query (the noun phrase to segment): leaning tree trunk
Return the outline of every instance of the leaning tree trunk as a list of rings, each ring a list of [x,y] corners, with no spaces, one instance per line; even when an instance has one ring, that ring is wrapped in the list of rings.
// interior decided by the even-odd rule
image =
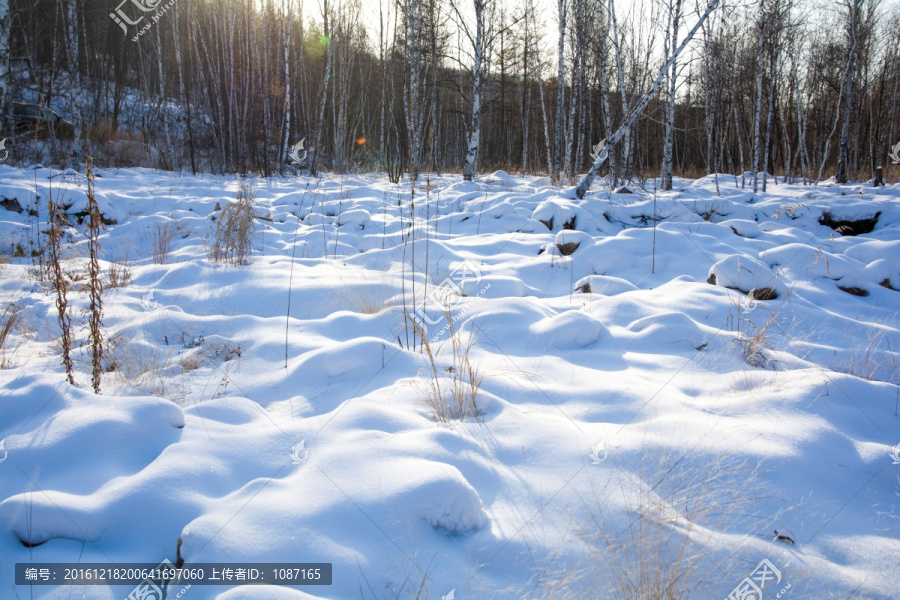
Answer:
[[[632,127],[653,97],[666,74],[675,62],[677,58],[698,30],[718,5],[719,0],[712,0],[707,8],[679,46],[672,54],[657,76],[653,84],[616,132],[607,140],[607,144],[595,159],[591,168],[575,188],[575,194],[577,198],[582,199],[590,187],[602,166],[606,162],[610,151],[624,136],[627,130]]]

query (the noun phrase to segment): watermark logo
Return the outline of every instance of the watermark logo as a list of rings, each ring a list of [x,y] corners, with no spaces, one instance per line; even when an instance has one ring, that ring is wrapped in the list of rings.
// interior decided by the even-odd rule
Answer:
[[[892,150],[889,154],[892,164],[896,165],[900,163],[900,141],[894,146],[893,146]]]
[[[590,155],[594,162],[598,161],[601,154],[606,145],[606,140],[605,138],[599,142],[596,146],[594,146],[592,151]]]
[[[455,588],[452,588],[447,594],[442,596],[442,600],[455,600]]]
[[[150,19],[131,39],[135,41],[153,26],[159,19],[177,0],[171,0],[166,4],[161,6],[162,0],[123,0],[110,15],[114,22],[120,26],[124,34],[128,34],[128,25],[136,26],[144,20],[144,15],[140,13],[156,12]],[[140,12],[127,11],[124,7],[129,4],[133,5]],[[130,12],[137,18],[130,18],[129,13]]]
[[[145,312],[149,312],[154,310],[160,306],[154,299],[154,290],[150,290],[146,295],[144,295],[141,301],[141,306]]]
[[[9,154],[8,149],[7,151],[5,147],[6,139],[5,137],[4,139],[0,140],[0,151],[4,151],[3,152],[2,158],[0,158],[0,163],[3,163],[8,158]]]
[[[305,439],[299,442],[292,447],[290,455],[292,459],[292,464],[300,464],[306,460],[308,456],[308,450],[305,449]]]
[[[4,462],[7,458],[8,456],[8,452],[5,447],[5,439],[1,440],[0,441],[0,463]]]
[[[592,464],[596,465],[601,463],[605,461],[608,456],[608,452],[605,448],[605,440],[602,440],[593,447],[591,452],[589,456],[592,460]]]
[[[110,16],[122,29],[126,36],[128,32],[126,24],[131,25],[136,25],[144,19],[143,15],[139,16],[136,20],[131,20],[123,9],[123,6],[129,3],[133,4],[137,9],[143,12],[147,12],[154,11],[158,6],[161,0],[123,0],[118,6],[114,13],[110,13]]]
[[[893,447],[890,455],[893,461],[892,464],[896,465],[900,464],[900,443],[899,443]],[[0,443],[0,447],[2,447],[2,443]]]
[[[302,138],[297,144],[296,143],[288,154],[292,164],[298,165],[305,161],[308,155],[308,154],[304,149],[305,138]],[[302,152],[303,150],[302,157],[300,155],[301,150]]]
[[[743,310],[743,314],[746,315],[752,312],[759,306],[760,306],[761,302],[753,298],[749,297],[747,303]]]
[[[782,579],[782,575],[779,569],[775,567],[773,563],[767,559],[763,559],[757,566],[751,574],[747,577],[727,596],[726,600],[762,600],[763,596],[763,589],[772,584],[780,584]],[[792,587],[789,583],[774,597],[779,598]]]
[[[126,600],[165,600],[165,598],[180,598],[191,585],[186,585],[176,596],[168,595],[164,589],[167,588],[169,583],[173,583],[179,578],[179,570],[169,559],[165,559],[149,572],[152,576],[147,578],[135,587],[126,598]]]
[[[465,260],[462,264],[448,274],[447,278],[439,285],[433,287],[424,304],[430,304],[438,307],[442,310],[447,308],[456,303],[457,299],[464,296],[462,285],[467,281],[479,282],[481,278],[481,273],[477,266],[469,260]],[[421,324],[435,325],[442,321],[442,315],[432,319],[426,313],[424,307],[420,307],[416,311],[413,318]]]

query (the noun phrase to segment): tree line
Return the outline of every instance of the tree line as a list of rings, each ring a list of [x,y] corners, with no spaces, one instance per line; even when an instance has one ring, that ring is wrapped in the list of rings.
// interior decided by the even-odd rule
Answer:
[[[867,180],[880,165],[895,175],[889,154],[900,139],[900,10],[882,0],[723,0],[702,24],[683,55],[672,54],[709,5],[688,0],[556,0],[554,7],[527,0],[384,0],[376,7],[357,0],[324,0],[316,7],[301,0],[79,0],[0,0],[0,102],[27,101],[49,106],[75,123],[75,141],[41,140],[61,162],[93,155],[100,164],[132,164],[198,172],[258,173],[386,171],[392,179],[424,172],[462,172],[466,178],[491,170],[549,174],[555,182],[572,182],[591,165],[600,141],[611,136],[640,103],[667,61],[670,65],[639,118],[609,148],[608,174],[614,179],[658,177],[666,188],[675,176],[749,172],[754,189],[767,181],[752,175],[763,171],[793,180]],[[288,159],[302,139],[302,163]]]

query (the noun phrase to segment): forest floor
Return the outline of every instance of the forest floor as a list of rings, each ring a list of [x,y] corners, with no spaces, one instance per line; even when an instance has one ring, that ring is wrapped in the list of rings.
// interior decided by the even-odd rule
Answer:
[[[239,183],[234,177],[182,175],[143,169],[97,169],[96,194],[109,225],[101,237],[104,280],[113,268],[121,285],[103,291],[103,325],[108,344],[100,397],[91,391],[83,274],[88,245],[77,216],[86,206],[86,180],[74,172],[0,166],[0,309],[14,303],[19,317],[0,356],[0,598],[122,600],[134,586],[15,585],[15,563],[302,563],[332,563],[331,586],[169,585],[169,599],[595,598],[682,597],[715,600],[751,583],[765,588],[765,598],[899,598],[900,568],[900,387],[900,186],[773,184],[757,195],[724,176],[676,180],[674,191],[618,194],[598,185],[582,200],[540,178],[493,173],[465,183],[457,176],[422,176],[412,204],[409,181],[394,185],[378,174],[250,180],[257,218],[250,265],[212,263],[207,254],[223,211],[234,201]],[[75,387],[63,380],[54,292],[31,258],[51,194],[73,218],[64,242],[75,338]],[[463,420],[435,418],[436,398],[472,400],[476,409]]]

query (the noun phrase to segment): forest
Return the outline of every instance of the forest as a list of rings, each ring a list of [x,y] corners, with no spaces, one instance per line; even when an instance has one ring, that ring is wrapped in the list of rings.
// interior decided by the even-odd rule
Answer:
[[[609,151],[608,174],[615,180],[661,176],[669,188],[672,175],[694,177],[709,173],[769,173],[791,181],[868,180],[881,165],[891,181],[898,176],[889,156],[900,135],[900,12],[895,1],[721,0],[701,23],[707,5],[684,0],[560,0],[539,4],[533,0],[380,0],[377,5],[356,0],[214,0],[53,0],[1,1],[0,78],[3,105],[21,101],[46,106],[75,125],[74,142],[25,134],[6,143],[13,161],[79,165],[90,154],[100,165],[139,166],[196,172],[253,174],[383,171],[396,181],[402,174],[504,171],[551,174],[555,182],[572,180],[591,165],[592,148],[616,131],[661,75],[645,110]],[[673,56],[688,30],[699,21],[700,28],[680,56]],[[301,165],[289,158],[292,148],[303,148]]]

